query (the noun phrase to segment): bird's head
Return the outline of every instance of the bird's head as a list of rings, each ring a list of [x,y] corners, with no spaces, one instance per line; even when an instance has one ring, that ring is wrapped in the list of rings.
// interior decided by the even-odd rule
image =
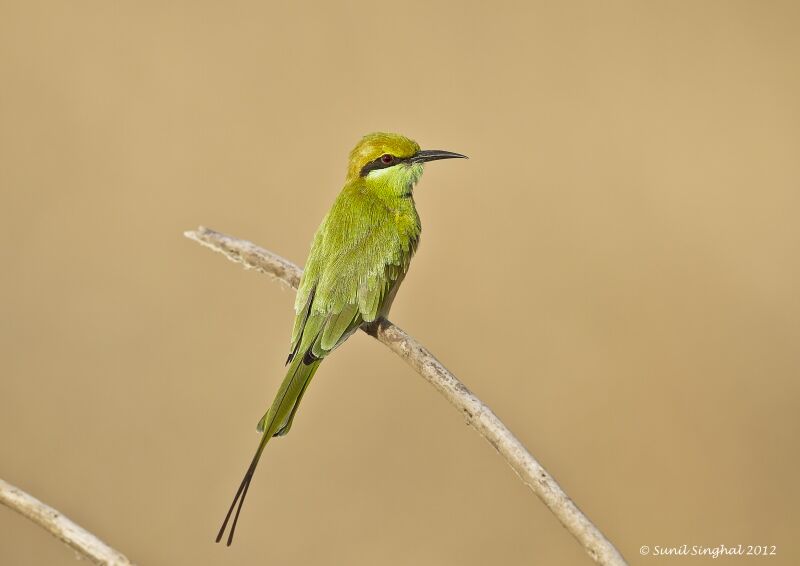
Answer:
[[[351,152],[348,171],[348,180],[363,178],[368,181],[372,181],[394,185],[399,187],[413,185],[422,173],[424,162],[453,158],[465,158],[466,156],[456,153],[439,150],[422,150],[416,142],[404,136],[392,133],[376,132],[364,136]]]

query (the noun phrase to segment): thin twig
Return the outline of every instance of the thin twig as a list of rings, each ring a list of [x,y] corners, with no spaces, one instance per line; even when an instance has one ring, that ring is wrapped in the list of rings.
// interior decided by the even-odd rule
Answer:
[[[56,510],[16,487],[0,479],[0,502],[23,515],[74,549],[84,557],[99,565],[118,566],[132,566],[132,562],[122,554],[106,544],[94,535],[84,529]]]
[[[426,349],[403,330],[386,319],[381,319],[361,328],[384,344],[409,364],[466,416],[467,422],[495,447],[521,479],[548,507],[598,564],[609,565],[622,565],[626,564],[618,550],[581,511],[552,477],[490,409],[448,370]],[[297,288],[302,273],[301,269],[285,259],[250,242],[231,237],[200,226],[196,231],[187,231],[183,235],[211,249],[221,253],[231,260],[274,277],[293,288]]]

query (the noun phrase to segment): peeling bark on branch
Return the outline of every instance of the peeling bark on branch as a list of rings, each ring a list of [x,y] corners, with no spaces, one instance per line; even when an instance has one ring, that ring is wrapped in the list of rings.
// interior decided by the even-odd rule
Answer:
[[[434,357],[431,353],[404,331],[385,318],[361,327],[365,332],[380,341],[409,364],[467,418],[467,422],[495,447],[521,479],[548,507],[598,564],[607,565],[622,565],[627,564],[621,554],[565,493],[559,485],[490,409]],[[296,289],[302,273],[301,269],[283,258],[250,242],[234,238],[200,226],[196,231],[184,232],[186,237],[224,255],[229,259],[271,276]]]

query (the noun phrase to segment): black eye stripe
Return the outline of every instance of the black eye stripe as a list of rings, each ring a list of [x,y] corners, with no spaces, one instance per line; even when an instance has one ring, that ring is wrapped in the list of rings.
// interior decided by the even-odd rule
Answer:
[[[381,169],[393,166],[401,162],[407,161],[407,159],[401,159],[395,156],[389,156],[393,158],[390,162],[386,163],[383,160],[384,155],[389,155],[385,154],[372,161],[368,163],[361,169],[360,174],[361,178],[365,176],[370,172],[374,170]]]

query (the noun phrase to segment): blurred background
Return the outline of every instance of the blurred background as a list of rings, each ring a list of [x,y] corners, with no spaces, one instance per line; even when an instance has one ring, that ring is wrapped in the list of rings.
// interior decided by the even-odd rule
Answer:
[[[368,565],[589,564],[582,549],[485,441],[415,372],[373,339],[358,333],[320,368],[289,437],[271,443],[254,481],[231,549],[212,541],[258,440],[254,427],[283,377],[295,295],[182,237],[199,223],[256,242],[302,265],[314,231],[343,183],[347,154],[363,133],[398,130],[430,148],[465,152],[471,160],[430,164],[415,194],[424,228],[421,246],[390,317],[426,345],[503,419],[633,564],[691,560],[639,556],[639,546],[776,544],[770,565],[800,563],[797,471],[800,424],[800,225],[800,7],[795,2],[411,2],[407,3],[91,2],[4,1],[0,6],[0,380],[0,477],[43,499],[141,564],[331,564]],[[74,552],[4,507],[0,511],[0,564],[74,565]],[[752,562],[738,556],[715,564]]]

